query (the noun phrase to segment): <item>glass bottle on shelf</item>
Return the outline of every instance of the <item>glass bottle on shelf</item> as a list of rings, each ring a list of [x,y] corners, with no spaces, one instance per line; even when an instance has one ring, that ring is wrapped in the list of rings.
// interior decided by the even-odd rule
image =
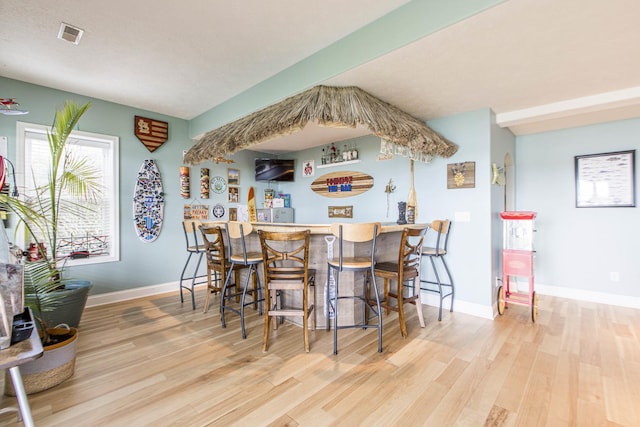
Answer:
[[[351,160],[351,152],[348,148],[346,143],[344,146],[344,149],[342,155],[343,161],[347,161]]]
[[[351,159],[353,160],[357,160],[358,158],[358,151],[354,143],[352,150],[351,151]]]
[[[338,154],[335,146],[334,143],[332,143],[330,149],[330,163],[335,163],[337,160],[337,156]]]
[[[326,157],[325,148],[323,147],[322,149],[321,164],[326,164]]]

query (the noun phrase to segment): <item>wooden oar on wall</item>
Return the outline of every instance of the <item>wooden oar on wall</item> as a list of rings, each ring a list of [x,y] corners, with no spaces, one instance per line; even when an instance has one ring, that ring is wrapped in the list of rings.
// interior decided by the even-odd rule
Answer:
[[[413,206],[414,208],[414,219],[417,218],[418,214],[417,196],[414,187],[414,161],[412,158],[410,161],[410,187],[407,204],[408,207]]]

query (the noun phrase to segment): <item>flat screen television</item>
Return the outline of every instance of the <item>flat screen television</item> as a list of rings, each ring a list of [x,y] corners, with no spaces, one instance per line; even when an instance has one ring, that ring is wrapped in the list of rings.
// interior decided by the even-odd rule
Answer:
[[[282,159],[260,158],[255,158],[255,181],[272,181],[289,182],[294,181],[294,171],[295,173],[294,163],[295,163],[293,159]]]

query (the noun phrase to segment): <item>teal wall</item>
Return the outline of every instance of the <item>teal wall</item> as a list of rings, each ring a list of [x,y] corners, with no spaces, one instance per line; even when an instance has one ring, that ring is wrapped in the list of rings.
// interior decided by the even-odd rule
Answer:
[[[518,208],[538,211],[536,243],[536,281],[550,286],[563,288],[568,291],[577,289],[640,298],[640,264],[637,259],[640,252],[640,222],[637,208],[575,208],[575,193],[574,156],[625,150],[640,150],[640,119],[627,120],[518,137],[517,142],[516,168]],[[620,282],[610,281],[609,272],[619,272]],[[638,178],[636,173],[636,199],[637,195]]]

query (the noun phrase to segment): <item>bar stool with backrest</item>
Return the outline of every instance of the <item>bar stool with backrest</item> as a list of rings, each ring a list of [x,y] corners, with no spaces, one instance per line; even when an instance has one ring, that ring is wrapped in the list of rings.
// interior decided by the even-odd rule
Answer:
[[[431,223],[427,233],[426,239],[429,238],[430,230],[435,233],[435,242],[434,246],[424,246],[422,252],[423,257],[428,257],[436,280],[421,279],[421,290],[439,294],[439,313],[438,320],[442,321],[442,312],[443,300],[448,297],[451,296],[450,308],[450,312],[453,312],[454,290],[454,283],[445,259],[448,249],[448,241],[452,223],[448,220],[436,220]],[[439,262],[443,268],[440,272],[446,274],[447,282],[442,281],[440,277],[438,264]],[[448,293],[443,293],[443,287],[451,289]]]
[[[201,234],[199,230],[200,221],[196,220],[184,220],[182,224],[185,238],[188,256],[181,273],[179,285],[181,303],[184,303],[183,292],[183,288],[191,292],[192,304],[193,309],[195,310],[195,293],[194,289],[197,284],[205,283],[204,279],[204,275],[198,275],[198,271],[204,254],[204,244],[201,238]],[[192,275],[187,275],[187,270],[194,254],[196,262]],[[185,281],[191,281],[190,287],[184,284]]]
[[[261,243],[264,272],[264,297],[268,305],[264,323],[263,352],[268,351],[268,343],[271,317],[276,317],[273,329],[277,329],[278,317],[302,317],[304,348],[306,352],[310,352],[309,337],[309,317],[313,312],[312,323],[312,330],[315,330],[315,289],[314,285],[315,271],[308,268],[309,258],[310,230],[291,232],[272,232],[260,230],[258,233]],[[294,307],[293,302],[287,301],[294,298],[293,291],[301,291],[301,305]]]
[[[332,297],[327,291],[326,304],[330,314],[333,310],[334,318],[334,354],[337,354],[337,329],[354,328],[360,328],[365,329],[374,327],[378,329],[378,352],[382,352],[382,320],[379,295],[374,273],[376,239],[381,230],[381,223],[351,223],[347,224],[335,223],[330,226],[330,231],[338,240],[338,256],[328,260],[328,278],[332,277],[334,271],[335,293]],[[362,323],[346,325],[339,325],[339,302],[344,299],[362,300],[363,304]],[[364,280],[362,295],[340,295],[339,281],[340,273],[345,271],[356,272],[363,272]],[[355,244],[370,242],[367,246],[370,251],[370,256],[356,256],[348,257],[344,256],[343,242],[351,242]],[[367,298],[367,278],[371,279],[376,298],[375,305],[370,304]],[[371,309],[378,320],[378,325],[370,325],[368,313]],[[327,321],[327,331],[331,322]]]
[[[251,223],[247,222],[241,222],[231,221],[226,223],[226,230],[227,244],[229,255],[230,268],[227,273],[220,300],[220,311],[222,327],[226,327],[225,312],[228,310],[240,315],[242,338],[246,338],[244,314],[246,305],[254,305],[255,308],[259,307],[259,314],[262,314],[262,303],[260,281],[257,270],[257,266],[262,262],[262,253],[255,251],[247,252],[246,241],[245,237],[249,235],[253,229]],[[227,291],[231,285],[231,274],[238,269],[248,269],[244,287],[235,294],[229,294]],[[227,301],[235,298],[240,294],[240,304],[238,309],[228,305]],[[252,301],[246,303],[246,295],[251,293]],[[252,278],[253,288],[251,291],[248,290]],[[235,250],[240,245],[240,251]]]
[[[227,259],[227,251],[224,239],[225,231],[219,226],[210,226],[200,225],[200,229],[204,245],[204,252],[206,256],[207,268],[207,290],[203,312],[206,313],[209,307],[211,295],[222,291],[224,280],[231,267],[230,263]],[[235,294],[237,294],[236,286],[239,282],[239,269],[235,269],[235,279],[234,284],[228,287],[229,292],[232,287]],[[239,302],[239,296],[236,301]]]
[[[384,279],[384,298],[381,302],[381,307],[387,311],[391,310],[399,313],[400,332],[403,337],[407,336],[404,305],[410,303],[416,306],[420,327],[425,327],[420,298],[420,278],[422,250],[425,235],[427,228],[404,228],[401,237],[397,262],[391,262],[375,263],[374,275]],[[396,285],[395,289],[390,289],[389,281],[394,281]],[[409,295],[405,296],[405,290],[409,291]],[[395,299],[396,303],[392,303],[391,299]]]

